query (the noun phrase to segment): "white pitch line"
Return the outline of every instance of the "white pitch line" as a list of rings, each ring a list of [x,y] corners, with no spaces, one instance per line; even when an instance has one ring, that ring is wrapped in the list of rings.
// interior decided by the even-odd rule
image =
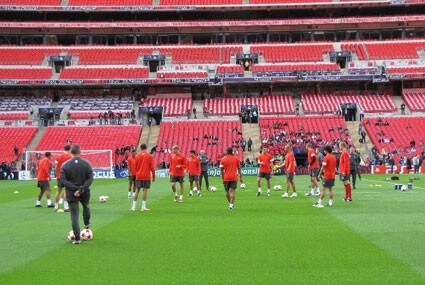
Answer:
[[[368,181],[378,183],[385,183],[390,184],[394,186],[395,184],[399,184],[397,183],[393,183],[389,181],[380,181],[367,179],[363,179],[360,181]],[[420,189],[425,190],[425,188],[424,187],[414,186],[413,184],[414,189]]]

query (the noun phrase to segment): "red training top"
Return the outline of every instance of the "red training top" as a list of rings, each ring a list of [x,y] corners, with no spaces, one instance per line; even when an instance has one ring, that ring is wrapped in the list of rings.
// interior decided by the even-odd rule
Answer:
[[[220,168],[221,166],[223,173],[224,171],[223,180],[225,182],[230,182],[237,181],[238,179],[238,169],[240,166],[240,161],[238,157],[230,154],[227,155],[221,159],[220,164]]]
[[[289,151],[286,155],[284,163],[285,168],[287,173],[295,173],[295,159],[294,155],[292,151]]]
[[[331,154],[326,154],[326,155],[324,158],[322,163],[324,172],[324,178],[327,179],[335,179],[336,157],[335,159],[335,156]]]
[[[37,179],[39,181],[49,181],[50,177],[50,168],[51,166],[49,158],[45,157],[40,161],[38,170]]]
[[[194,156],[195,157],[190,156],[187,160],[187,170],[189,175],[191,176],[195,176],[200,175],[201,171],[200,161],[198,157]]]
[[[134,176],[136,176],[137,170],[136,164],[136,160],[135,158],[137,157],[133,157],[131,156],[127,159],[127,163],[129,171],[129,175]]]
[[[55,174],[56,172],[56,178],[59,179],[60,179],[60,169],[63,164],[64,163],[73,157],[72,156],[70,153],[66,152],[63,153],[57,156],[56,163],[56,169]]]
[[[263,164],[259,164],[259,172],[264,173],[271,173],[271,164],[272,156],[268,153],[263,153],[265,154],[260,154],[258,157],[258,163],[263,162]]]
[[[308,156],[309,170],[315,169],[319,167],[318,162],[316,155],[316,153],[314,149],[310,148],[308,151]]]
[[[170,175],[177,176],[184,176],[184,172],[186,164],[186,160],[184,156],[180,153],[176,154],[171,154],[169,164],[170,162]]]
[[[342,151],[340,158],[339,169],[339,173],[345,175],[350,174],[350,158],[349,153],[346,149]]]
[[[135,161],[135,172],[136,180],[143,180],[147,181],[151,179],[151,174],[153,179],[154,177],[155,179],[155,169],[152,155],[146,151],[141,151],[143,152],[138,153],[134,159]]]

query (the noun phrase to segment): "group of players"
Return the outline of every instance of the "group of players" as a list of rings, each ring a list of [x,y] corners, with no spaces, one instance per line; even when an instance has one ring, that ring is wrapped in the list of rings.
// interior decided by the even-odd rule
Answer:
[[[185,173],[189,178],[190,187],[189,196],[201,196],[202,176],[206,181],[206,187],[209,188],[207,169],[208,169],[208,158],[205,154],[205,151],[201,151],[199,158],[195,151],[191,150],[187,158],[181,153],[178,146],[173,146],[169,161],[170,165],[170,180],[175,202],[183,203]],[[312,206],[323,208],[323,201],[327,191],[329,191],[328,207],[333,205],[334,193],[333,188],[335,184],[336,170],[336,157],[332,154],[333,148],[329,145],[324,148],[325,155],[321,164],[317,152],[307,143],[309,169],[311,181],[310,191],[305,196],[319,195],[319,200]],[[151,185],[155,180],[155,170],[152,156],[147,150],[146,145],[142,144],[137,155],[135,150],[128,160],[129,172],[129,182],[128,197],[133,199],[131,211],[135,211],[140,190],[143,192],[141,211],[150,211],[146,206],[147,200],[147,193]],[[285,160],[281,163],[275,163],[267,148],[262,148],[257,158],[259,169],[257,180],[258,189],[257,196],[262,195],[262,179],[266,179],[267,187],[267,195],[271,196],[271,185],[270,180],[273,170],[283,167],[286,174],[286,189],[281,198],[298,198],[294,179],[296,166],[296,162],[291,145],[286,145],[285,150]],[[229,146],[226,150],[225,156],[220,161],[221,172],[226,198],[229,203],[228,210],[234,210],[235,192],[238,181],[243,182],[240,160],[233,149]],[[339,175],[345,189],[344,202],[352,202],[350,178],[350,156],[345,142],[341,142],[339,146],[341,150],[339,165]],[[322,185],[321,190],[317,183],[322,178]],[[292,193],[289,197],[289,189],[292,189]]]

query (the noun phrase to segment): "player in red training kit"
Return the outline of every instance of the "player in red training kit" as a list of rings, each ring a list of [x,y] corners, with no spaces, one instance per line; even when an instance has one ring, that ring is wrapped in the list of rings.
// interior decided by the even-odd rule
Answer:
[[[257,160],[259,167],[259,171],[257,179],[258,189],[257,196],[259,196],[262,194],[261,181],[262,178],[265,178],[267,183],[267,195],[270,196],[271,194],[270,190],[271,186],[270,184],[271,172],[271,164],[273,160],[272,156],[268,153],[268,150],[265,146],[261,151],[260,155],[258,156]]]
[[[137,200],[139,195],[140,189],[143,189],[142,206],[140,211],[147,211],[151,210],[146,207],[147,201],[147,193],[151,185],[151,181],[155,183],[155,169],[152,156],[147,150],[146,144],[141,144],[140,149],[142,151],[135,156],[135,181],[136,191],[133,200],[132,207],[129,211],[135,211]]]
[[[316,195],[320,195],[320,191],[318,185],[317,179],[319,168],[319,164],[318,160],[316,156],[316,151],[311,147],[312,146],[308,143],[307,142],[306,147],[308,151],[308,159],[307,159],[309,164],[308,169],[310,173],[311,184],[310,188],[310,192],[307,193],[306,196],[310,196],[315,195],[315,189],[316,191]]]
[[[334,193],[333,189],[335,182],[335,177],[336,159],[334,155],[332,155],[332,148],[330,145],[326,145],[324,151],[325,149],[325,156],[323,160],[321,169],[319,172],[320,177],[323,174],[322,190],[319,199],[317,203],[312,206],[322,208],[325,206],[322,203],[326,193],[326,189],[329,189],[330,196],[328,206],[332,206],[333,204]]]
[[[193,196],[193,192],[197,193],[198,197],[200,197],[201,196],[200,189],[199,177],[201,172],[201,168],[200,161],[196,154],[195,150],[191,150],[189,156],[187,160],[186,165],[187,172],[189,176],[190,188],[189,196]],[[193,186],[193,182],[197,183],[196,184],[195,189]]]
[[[291,185],[293,192],[291,196],[290,197],[292,198],[296,198],[297,196],[296,189],[294,181],[295,169],[295,158],[293,153],[292,148],[290,145],[286,145],[285,148],[286,156],[285,154],[285,159],[283,165],[285,169],[287,179],[286,180],[287,185],[286,186],[286,192],[280,196],[283,198],[285,198],[289,197],[288,194],[288,192]],[[277,166],[281,168],[282,165]]]
[[[233,154],[233,150],[230,146],[226,150],[226,155],[221,159],[220,163],[221,173],[227,199],[229,203],[229,210],[231,211],[235,209],[234,205],[235,197],[235,191],[237,187],[238,175],[239,173],[240,182],[243,183],[242,173],[241,171],[239,158]]]
[[[180,153],[179,148],[176,144],[172,149],[172,153],[170,156],[170,162],[169,160],[170,168],[170,179],[172,190],[174,194],[174,201],[182,203],[183,202],[184,186],[184,179],[186,163],[186,160],[183,154]],[[179,197],[178,194],[176,190],[176,186],[175,185],[177,181],[180,185],[180,193]]]
[[[41,200],[44,193],[46,192],[47,201],[47,205],[49,208],[53,208],[54,206],[51,201],[50,176],[50,170],[51,166],[50,161],[51,154],[50,152],[46,152],[44,158],[40,160],[39,167],[38,165],[37,181],[38,181],[37,185],[40,189],[40,194],[39,192],[38,198],[36,202],[36,207],[41,207]]]
[[[64,162],[65,162],[72,158],[72,156],[70,153],[71,145],[67,144],[64,148],[64,153],[61,154],[57,156],[57,158],[55,162],[56,166],[55,172],[57,181],[57,191],[55,197],[55,205],[54,210],[57,212],[59,209],[59,204],[65,203],[64,204],[64,210],[65,212],[69,212],[69,206],[67,201],[66,200],[66,191],[64,191],[62,196],[62,189],[64,186],[62,180],[61,182],[60,173],[60,169]]]
[[[346,202],[350,202],[352,201],[351,192],[352,191],[350,181],[350,155],[347,149],[347,146],[345,142],[340,142],[339,146],[342,151],[340,158],[339,167],[339,171],[340,179],[343,183],[345,190],[345,196],[343,200]]]
[[[129,184],[128,189],[128,197],[129,199],[133,197],[135,195],[136,187],[135,183],[136,179],[136,162],[135,158],[136,154],[136,150],[134,148],[131,152],[131,156],[127,159],[128,173]],[[133,195],[132,193],[133,191]]]

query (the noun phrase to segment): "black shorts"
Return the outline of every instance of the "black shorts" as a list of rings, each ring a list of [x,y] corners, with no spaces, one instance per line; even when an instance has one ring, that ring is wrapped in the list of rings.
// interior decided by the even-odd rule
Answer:
[[[311,169],[310,172],[310,177],[317,177],[318,175],[318,173],[319,169],[317,168],[313,168],[315,169]]]
[[[350,174],[346,174],[344,175],[342,174],[341,173],[339,177],[340,181],[349,181],[350,179]]]
[[[237,181],[226,181],[228,182],[223,182],[223,183],[225,190],[225,191],[229,191],[231,189],[236,189],[237,187]]]
[[[38,181],[37,183],[37,187],[41,188],[44,189],[42,188],[46,188],[50,187],[50,185],[49,181]]]
[[[151,182],[150,180],[135,180],[135,184],[136,188],[141,189],[145,188],[148,189],[150,188]]]
[[[199,175],[189,175],[189,182],[191,183],[195,181],[199,181]]]
[[[57,187],[63,188],[64,187],[65,187],[63,180],[59,178],[58,180],[57,178]]]
[[[136,181],[136,180],[135,176],[131,175],[128,176],[129,181]]]
[[[288,180],[293,181],[294,177],[294,173],[287,173],[286,175],[287,179],[290,179]]]
[[[269,173],[259,172],[258,177],[262,178],[266,178],[264,179],[269,180],[271,178],[271,174]]]
[[[328,188],[333,187],[335,183],[335,179],[326,179],[324,178],[322,182],[322,186],[326,188]]]
[[[171,175],[170,180],[171,183],[180,182],[178,183],[183,183],[184,181],[184,176],[177,176]]]

